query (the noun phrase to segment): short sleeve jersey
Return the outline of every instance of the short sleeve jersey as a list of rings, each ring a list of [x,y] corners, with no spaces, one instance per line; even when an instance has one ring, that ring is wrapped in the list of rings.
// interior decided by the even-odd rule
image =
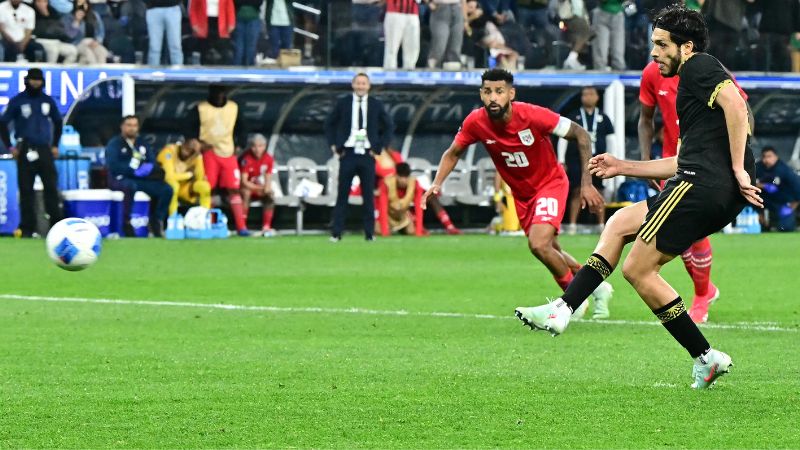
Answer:
[[[680,129],[681,147],[678,159],[678,174],[690,175],[696,182],[711,185],[723,183],[737,183],[733,176],[729,140],[724,111],[715,103],[718,93],[728,84],[735,84],[732,76],[715,57],[704,53],[696,53],[685,62],[681,70],[676,103]],[[744,166],[753,179],[755,175],[754,157],[748,141],[745,152]]]
[[[480,141],[491,157],[500,175],[510,187],[515,197],[522,199],[532,199],[542,187],[552,180],[561,177],[566,178],[566,174],[557,160],[550,137],[562,116],[546,108],[523,102],[513,102],[511,120],[507,123],[495,123],[489,117],[485,108],[476,109],[467,116],[455,138],[455,143],[463,148]]]
[[[259,184],[263,184],[265,181],[264,175],[273,173],[274,161],[273,157],[266,152],[258,160],[251,151],[246,151],[242,157],[240,163],[241,173],[246,176],[249,181]]]

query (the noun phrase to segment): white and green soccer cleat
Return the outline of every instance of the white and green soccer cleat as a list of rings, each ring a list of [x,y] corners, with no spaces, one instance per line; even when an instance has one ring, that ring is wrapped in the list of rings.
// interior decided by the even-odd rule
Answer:
[[[711,349],[708,353],[697,358],[695,361],[692,374],[695,382],[690,386],[695,389],[704,389],[711,388],[719,377],[729,372],[729,368],[734,365],[729,355],[717,350]]]
[[[561,298],[547,304],[535,307],[519,307],[515,309],[515,314],[522,322],[533,330],[544,330],[550,332],[553,337],[563,333],[569,323],[572,311]]]
[[[604,280],[593,292],[592,295],[594,298],[594,309],[592,319],[606,319],[610,317],[609,304],[614,292],[612,285]]]

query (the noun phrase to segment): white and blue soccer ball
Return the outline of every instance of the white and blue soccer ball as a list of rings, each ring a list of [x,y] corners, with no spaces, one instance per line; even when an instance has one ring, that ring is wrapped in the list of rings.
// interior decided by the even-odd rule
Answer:
[[[97,227],[92,223],[80,218],[66,218],[56,223],[49,231],[46,238],[46,244],[49,257],[61,268],[70,271],[77,271],[85,269],[96,262],[101,252],[102,244],[102,237]]]

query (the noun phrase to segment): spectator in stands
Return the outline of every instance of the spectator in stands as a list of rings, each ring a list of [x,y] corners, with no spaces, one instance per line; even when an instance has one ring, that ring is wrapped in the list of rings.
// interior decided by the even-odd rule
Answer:
[[[607,152],[607,137],[614,133],[614,128],[610,119],[598,107],[600,96],[595,86],[584,86],[581,91],[581,108],[575,113],[569,116],[574,122],[580,124],[589,134],[592,140],[592,157]],[[567,234],[575,234],[577,227],[576,223],[580,210],[581,197],[580,199],[581,177],[580,157],[577,145],[573,140],[567,143],[564,160],[570,185],[570,198],[568,206],[568,223],[566,227]],[[596,214],[599,226],[601,230],[605,223],[605,212],[602,207]],[[593,175],[593,183],[599,192],[603,192],[603,180]]]
[[[351,31],[352,40],[350,43],[349,54],[350,65],[357,66],[376,66],[380,65],[381,55],[376,53],[382,32],[382,23],[380,19],[383,12],[382,0],[352,0],[351,13]]]
[[[756,0],[706,0],[702,6],[702,11],[706,18],[709,32],[709,45],[706,51],[716,57],[725,67],[735,67],[736,49],[739,43],[743,26],[743,20],[747,3],[752,3]]]
[[[593,66],[595,70],[625,70],[625,18],[623,0],[600,0],[599,6],[592,11],[592,29],[595,34],[592,50],[593,60]],[[610,69],[609,66],[609,55],[610,57]]]
[[[579,61],[579,56],[588,42],[591,35],[591,31],[588,20],[588,15],[583,0],[557,0],[556,7],[556,14],[559,19],[564,22],[567,40],[570,44],[571,49],[566,59],[563,63],[564,69],[579,70],[585,70],[586,66]]]
[[[430,0],[428,4],[431,11],[430,19],[431,45],[428,57],[428,68],[435,68],[442,67],[444,63],[452,63],[459,64],[464,32],[467,28],[467,9],[466,0]]]
[[[184,60],[182,48],[181,35],[182,12],[181,7],[181,0],[146,0],[147,9],[146,14],[147,32],[149,41],[147,61],[148,65],[155,66],[161,65],[164,40],[166,36],[170,64],[175,65],[183,64]]]
[[[23,4],[21,0],[5,0],[0,5],[0,32],[3,44],[5,61],[16,62],[20,53],[29,61],[41,61],[45,54],[44,48],[33,39],[32,34],[35,27],[35,12],[30,6]]]
[[[375,162],[371,155],[380,154],[385,146],[390,144],[393,127],[392,119],[379,99],[368,95],[370,88],[369,76],[359,72],[352,80],[353,93],[338,98],[325,123],[326,138],[331,149],[339,158],[340,163],[337,198],[334,210],[334,217],[331,242],[339,242],[342,237],[350,189],[354,176],[358,175],[362,186],[363,208],[363,223],[366,241],[374,240],[374,212]]]
[[[234,0],[236,15],[236,27],[234,31],[234,65],[251,66],[255,64],[256,49],[259,37],[264,27],[264,22],[261,17],[260,8],[265,0]]]
[[[557,40],[559,33],[551,21],[549,4],[549,0],[516,0],[517,16],[517,22],[528,31],[533,27],[532,40],[538,45],[548,51],[552,42]]]
[[[152,199],[149,222],[150,230],[155,237],[163,237],[163,228],[173,194],[173,190],[165,180],[165,172],[156,163],[156,154],[139,135],[139,118],[133,114],[123,117],[120,125],[121,133],[112,138],[106,146],[105,155],[108,168],[110,189],[124,192],[123,209],[123,232],[126,237],[134,237],[134,231],[130,221],[134,196],[137,191],[145,192]]]
[[[510,70],[516,70],[519,54],[526,54],[530,47],[530,43],[519,25],[513,23],[505,24],[500,23],[494,15],[485,14],[477,0],[467,0],[467,17],[469,29],[468,35],[473,39],[478,46],[488,48],[491,55],[496,58],[498,67]]]
[[[420,31],[419,8],[417,0],[387,0],[384,24],[385,47],[383,65],[387,69],[396,69],[398,65],[398,52],[402,44],[403,59],[402,68],[408,70],[413,70],[416,66],[420,51]]]
[[[274,59],[278,58],[281,49],[291,49],[293,46],[293,17],[291,3],[286,0],[267,0],[267,16],[269,19],[269,30],[270,52],[269,57]]]
[[[800,32],[800,1],[796,0],[760,0],[758,4],[761,11],[761,19],[759,25],[761,48],[764,54],[763,70],[770,71],[787,72],[791,70],[790,41],[793,34]]]
[[[203,152],[204,167],[212,190],[220,188],[226,193],[238,234],[242,236],[249,236],[245,221],[240,190],[240,173],[236,153],[239,143],[245,143],[247,135],[237,103],[227,98],[226,87],[219,85],[210,85],[208,99],[199,103],[189,112],[189,128],[184,135],[198,138],[202,141],[210,145],[211,149]]]
[[[387,189],[388,203],[388,218],[391,232],[401,232],[405,234],[411,235],[415,234],[415,224],[413,212],[415,202],[420,202],[422,193],[418,189],[416,177],[412,176],[410,166],[406,163],[399,163],[396,167],[396,173],[383,179]]]
[[[791,52],[792,72],[796,73],[800,73],[800,33],[794,33],[791,40]]]
[[[111,18],[111,10],[108,3],[108,0],[88,0],[88,4],[89,3],[92,10],[97,12],[100,17],[105,18]],[[112,0],[113,3],[116,0]]]
[[[241,190],[243,201],[243,212],[245,223],[248,215],[251,200],[257,199],[262,201],[262,227],[261,234],[265,237],[271,237],[275,235],[275,231],[272,227],[272,223],[274,211],[274,201],[272,189],[272,174],[274,166],[274,160],[270,154],[266,152],[267,140],[265,136],[257,133],[251,136],[248,142],[247,150],[243,153],[239,161],[241,172]]]
[[[63,19],[67,35],[71,38],[71,42],[77,47],[79,58],[79,62],[87,64],[103,64],[107,62],[109,52],[102,44],[104,36],[104,27],[103,22],[99,15],[92,10],[91,4],[83,0],[76,2],[74,10],[71,16],[65,16]]]
[[[189,3],[189,18],[194,37],[196,38],[198,47],[202,54],[202,61],[204,65],[230,64],[232,57],[229,53],[229,46],[231,34],[236,25],[236,18],[233,0],[194,0]]]
[[[170,186],[173,192],[171,201],[169,205],[169,215],[175,214],[178,210],[179,200],[192,205],[199,205],[205,208],[211,208],[211,189],[205,175],[203,160],[201,154],[201,143],[196,139],[189,139],[184,142],[166,145],[159,153],[157,159],[165,173],[165,180]]]
[[[762,195],[765,210],[769,211],[769,225],[774,226],[781,231],[793,231],[796,227],[796,212],[800,199],[800,177],[786,164],[780,160],[774,147],[768,146],[762,149],[761,161],[756,164],[756,171],[757,185],[762,191]],[[759,211],[763,224],[764,222],[763,211]]]
[[[46,55],[46,62],[52,64],[57,62],[60,56],[63,58],[62,62],[67,64],[74,63],[77,59],[78,51],[76,47],[69,43],[70,39],[61,20],[61,15],[49,4],[48,0],[34,0],[34,6],[36,21],[34,32],[36,38],[36,42],[40,44],[44,47]]]

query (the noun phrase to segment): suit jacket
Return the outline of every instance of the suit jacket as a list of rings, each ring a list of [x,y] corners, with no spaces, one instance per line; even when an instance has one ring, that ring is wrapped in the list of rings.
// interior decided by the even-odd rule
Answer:
[[[394,125],[382,102],[370,94],[367,98],[367,137],[371,146],[370,150],[375,153],[380,153],[383,148],[391,143],[393,129]],[[335,147],[340,152],[351,133],[352,104],[353,100],[352,92],[337,99],[337,100],[325,123],[325,130],[328,144]]]

